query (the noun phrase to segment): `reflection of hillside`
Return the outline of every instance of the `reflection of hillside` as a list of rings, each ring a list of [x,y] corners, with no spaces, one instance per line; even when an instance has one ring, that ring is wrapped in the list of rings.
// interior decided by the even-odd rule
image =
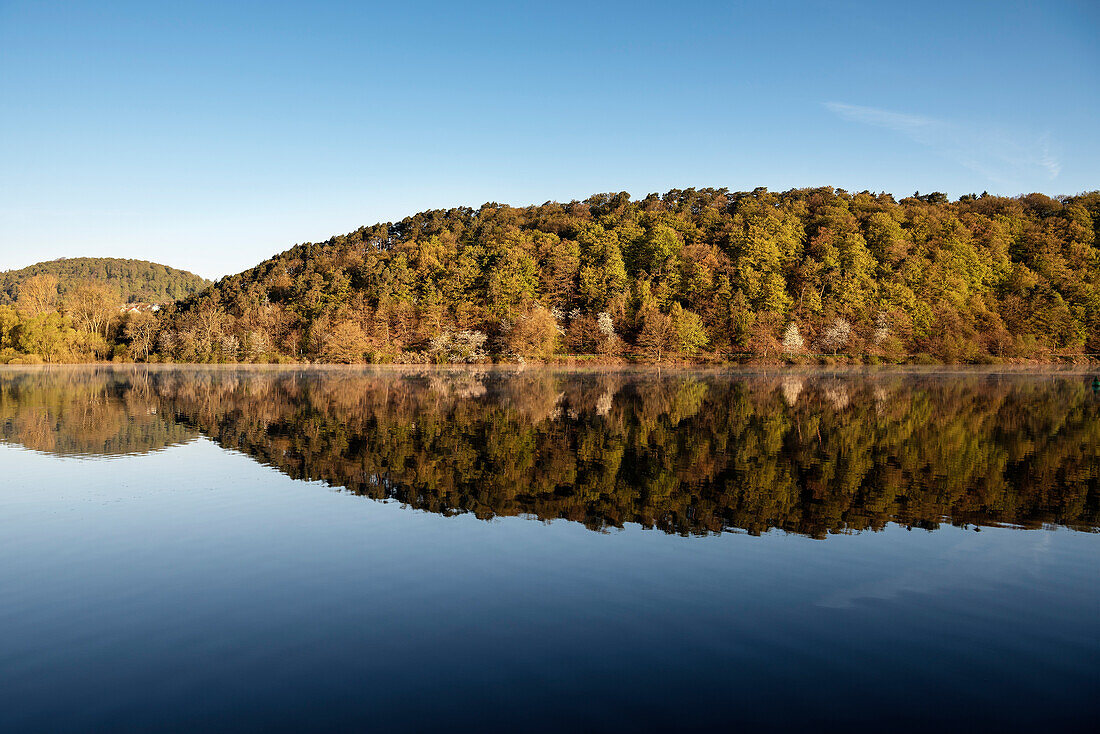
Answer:
[[[1081,381],[972,376],[944,378],[884,374],[866,379],[815,374],[733,378],[554,372],[424,372],[156,372],[151,377],[157,395],[178,417],[228,448],[237,449],[296,478],[324,481],[373,498],[393,498],[417,508],[444,514],[471,512],[482,518],[513,515],[572,519],[597,529],[632,522],[678,534],[741,529],[754,533],[776,528],[812,535],[882,527],[889,521],[930,528],[947,519],[955,523],[1096,526],[1100,517],[1100,405]]]
[[[110,456],[145,453],[188,441],[197,435],[195,431],[162,415],[147,372],[83,369],[42,371],[0,373],[0,441],[20,445],[33,450],[67,456]]]
[[[1049,522],[1089,529],[1100,524],[1100,403],[1082,380],[882,374],[870,378],[784,373],[778,377],[596,372],[581,373],[420,370],[416,372],[99,369],[0,372],[0,440],[59,455],[118,455],[151,451],[204,434],[296,478],[325,481],[356,493],[443,514],[469,512],[483,518],[516,515],[577,520],[596,530],[629,522],[685,535],[739,529],[755,533],[777,528],[811,535],[880,528],[890,521],[931,529],[941,522],[1034,526]]]

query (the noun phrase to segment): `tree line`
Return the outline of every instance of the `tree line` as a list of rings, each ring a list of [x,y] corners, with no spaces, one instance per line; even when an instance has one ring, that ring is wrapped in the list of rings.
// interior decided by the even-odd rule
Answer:
[[[498,204],[422,212],[399,222],[373,225],[320,243],[304,243],[178,302],[144,324],[119,323],[105,334],[106,352],[122,359],[191,362],[472,362],[558,359],[562,355],[588,355],[590,359],[642,358],[649,361],[754,359],[973,363],[1082,357],[1100,350],[1100,191],[1067,197],[965,195],[955,202],[938,192],[896,200],[890,195],[821,188],[781,192],[689,188],[633,200],[627,193],[597,195],[583,201],[514,207]],[[16,343],[9,337],[0,346],[30,354],[40,346],[31,338]]]

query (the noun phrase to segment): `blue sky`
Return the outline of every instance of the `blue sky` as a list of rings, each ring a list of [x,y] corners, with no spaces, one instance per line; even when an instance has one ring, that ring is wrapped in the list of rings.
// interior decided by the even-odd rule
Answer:
[[[495,201],[524,205],[625,189],[636,196],[694,186],[783,189],[823,185],[907,194],[922,191],[1064,194],[1100,188],[1100,4],[1095,2],[516,3],[160,2],[0,2],[0,270],[63,256],[117,256],[150,259],[215,277],[240,270],[290,246],[428,209]]]

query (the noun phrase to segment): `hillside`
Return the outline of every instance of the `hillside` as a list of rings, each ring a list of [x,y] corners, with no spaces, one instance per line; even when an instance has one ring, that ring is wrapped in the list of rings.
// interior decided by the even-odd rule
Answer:
[[[734,193],[722,189],[676,190],[634,201],[625,193],[593,196],[587,200],[516,208],[497,204],[420,213],[394,224],[379,224],[322,242],[300,244],[171,308],[162,320],[156,349],[166,358],[187,361],[302,359],[342,362],[370,360],[479,361],[488,355],[548,357],[554,353],[639,354],[654,360],[741,355],[769,358],[844,353],[864,360],[974,362],[1100,352],[1100,192],[1057,198],[1034,194],[1013,198],[969,195],[953,202],[941,193],[903,198],[822,188],[773,193],[764,189]]]
[[[18,284],[36,275],[52,275],[58,279],[58,291],[62,297],[72,288],[92,282],[104,284],[116,292],[120,303],[137,302],[159,303],[181,299],[196,293],[209,285],[209,281],[193,273],[146,261],[115,258],[70,258],[37,263],[21,269],[0,272],[0,304],[13,303],[17,298]]]

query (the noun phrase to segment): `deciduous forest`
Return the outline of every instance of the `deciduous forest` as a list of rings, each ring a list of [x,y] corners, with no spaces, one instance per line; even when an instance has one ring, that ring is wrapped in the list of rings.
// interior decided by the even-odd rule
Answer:
[[[953,202],[940,192],[907,197],[819,188],[786,191],[677,190],[636,200],[624,193],[519,208],[498,204],[422,212],[396,223],[379,224],[321,242],[301,244],[153,314],[87,314],[86,299],[39,293],[46,284],[25,281],[16,287],[14,307],[0,307],[0,361],[78,361],[90,359],[197,362],[471,362],[563,359],[673,361],[779,361],[992,363],[1001,361],[1083,359],[1100,351],[1100,191],[1067,197],[966,195]]]

